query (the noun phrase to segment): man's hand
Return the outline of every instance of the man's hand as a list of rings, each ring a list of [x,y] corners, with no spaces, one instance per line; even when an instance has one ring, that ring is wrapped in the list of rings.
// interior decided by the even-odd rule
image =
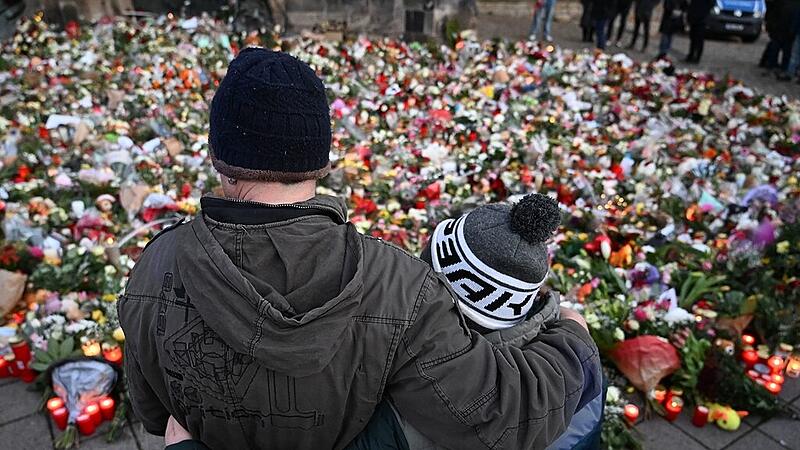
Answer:
[[[189,432],[182,427],[172,416],[170,416],[167,425],[165,433],[165,446],[167,446],[181,442],[187,440],[193,439]]]
[[[587,323],[581,314],[574,310],[569,308],[562,307],[560,309],[560,315],[562,319],[566,319],[573,320],[579,323],[582,327],[588,331],[588,327]]]

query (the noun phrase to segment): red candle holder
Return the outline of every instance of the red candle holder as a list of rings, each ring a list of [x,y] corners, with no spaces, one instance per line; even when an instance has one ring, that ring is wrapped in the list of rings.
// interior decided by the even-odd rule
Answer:
[[[627,421],[631,424],[635,423],[639,415],[639,409],[637,405],[630,404],[625,405],[623,414]]]
[[[67,427],[69,414],[67,408],[63,407],[57,408],[59,409],[51,410],[50,413],[51,417],[59,430],[63,430]]]
[[[103,354],[104,358],[110,363],[122,366],[123,353],[121,347],[117,345],[115,345],[107,348],[106,349],[104,345]]]
[[[743,334],[741,339],[743,344],[749,346],[754,346],[756,341],[754,336],[747,334]]]
[[[113,398],[109,397],[103,397],[99,402],[99,407],[101,411],[103,419],[107,420],[111,420],[114,418],[115,410],[115,402]]]
[[[659,403],[663,403],[666,398],[667,394],[667,391],[665,387],[661,385],[658,385],[654,388],[653,393],[653,399]]]
[[[782,389],[781,385],[773,381],[769,381],[764,383],[764,387],[771,393],[774,395],[776,395],[780,393]]]
[[[16,359],[26,364],[31,361],[32,357],[30,347],[25,339],[19,336],[13,336],[9,341],[9,343]]]
[[[665,419],[671,422],[675,421],[682,410],[684,403],[681,397],[673,396],[665,405]]]
[[[741,356],[742,361],[744,362],[747,368],[751,368],[758,362],[759,358],[757,352],[751,348],[747,348],[742,351]]]
[[[18,365],[16,359],[15,355],[11,354],[6,354],[3,358],[8,368],[9,374],[12,377],[20,377],[20,370]]]
[[[697,427],[702,427],[707,424],[708,420],[709,411],[707,407],[702,405],[698,405],[695,407],[694,414],[692,420],[692,424]]]
[[[780,356],[774,355],[767,360],[767,364],[770,369],[771,373],[777,373],[783,370],[784,364],[784,360]]]
[[[10,368],[8,363],[6,359],[1,357],[0,358],[0,378],[6,378],[11,376]]]
[[[100,425],[103,421],[103,417],[99,407],[97,403],[93,403],[88,405],[84,409],[84,413],[90,416],[95,426],[96,427]]]
[[[84,436],[88,436],[94,433],[96,429],[96,426],[94,421],[90,415],[84,413],[80,415],[76,418],[76,424],[80,434]]]
[[[59,397],[53,397],[47,401],[46,408],[51,412],[61,408],[64,407],[64,403],[62,399]]]

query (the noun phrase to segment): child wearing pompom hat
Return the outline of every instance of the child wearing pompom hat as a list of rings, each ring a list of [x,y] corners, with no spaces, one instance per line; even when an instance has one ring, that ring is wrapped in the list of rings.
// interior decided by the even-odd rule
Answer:
[[[436,227],[429,244],[420,257],[446,278],[452,289],[458,306],[470,328],[498,345],[521,337],[531,340],[550,323],[559,319],[559,295],[555,292],[540,292],[549,271],[548,243],[559,227],[561,214],[557,202],[544,194],[529,194],[515,204],[499,203],[485,205],[457,218],[445,220]],[[347,449],[391,448],[421,450],[442,449],[401,418],[388,402],[382,402],[365,429]],[[574,416],[567,429],[548,449],[598,448],[605,395],[601,394],[587,401]]]
[[[557,201],[542,194],[530,194],[516,204],[500,203],[486,205],[458,218],[445,220],[436,227],[429,245],[421,257],[447,279],[455,294],[461,311],[472,327],[483,334],[511,327],[523,321],[537,302],[537,297],[549,270],[547,243],[553,236],[560,223],[560,213]]]

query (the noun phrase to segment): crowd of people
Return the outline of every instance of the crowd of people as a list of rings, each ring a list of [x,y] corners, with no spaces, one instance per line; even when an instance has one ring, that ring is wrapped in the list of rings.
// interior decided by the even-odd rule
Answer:
[[[583,8],[580,24],[583,42],[595,42],[597,47],[604,50],[609,46],[635,49],[641,34],[642,38],[640,50],[644,52],[649,48],[650,27],[655,9],[661,3],[663,8],[659,29],[661,35],[658,47],[657,59],[665,58],[671,50],[674,34],[688,32],[690,43],[684,62],[697,64],[702,59],[708,19],[715,4],[714,0],[581,0]],[[800,0],[767,0],[765,20],[769,41],[764,51],[759,66],[769,70],[764,75],[775,75],[779,80],[786,81],[797,79],[800,66]],[[551,32],[556,0],[537,0],[530,35],[535,40],[543,29],[542,39],[552,40]],[[623,40],[632,11],[635,21],[627,45]]]

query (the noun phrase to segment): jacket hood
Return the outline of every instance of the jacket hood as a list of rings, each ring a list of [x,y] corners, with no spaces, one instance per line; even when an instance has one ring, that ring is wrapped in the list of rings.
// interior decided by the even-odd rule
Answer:
[[[345,222],[346,210],[343,202],[332,197],[318,196],[311,200],[287,206],[299,208],[317,208],[336,213],[342,222],[332,224],[328,221],[320,227],[324,230],[341,226],[346,227],[347,248],[355,269],[349,280],[343,280],[339,294],[304,312],[298,313],[284,295],[268,285],[259,287],[258,291],[234,263],[214,236],[208,224],[209,219],[199,217],[183,227],[177,237],[176,265],[188,297],[207,325],[219,335],[234,351],[255,358],[262,366],[296,377],[308,376],[319,372],[329,364],[338,350],[352,322],[351,317],[360,305],[363,291],[363,245],[352,225]],[[314,260],[315,255],[305,254],[289,255],[298,263]],[[287,226],[293,221],[258,226],[263,228]],[[226,225],[230,227],[250,230],[249,225]]]

